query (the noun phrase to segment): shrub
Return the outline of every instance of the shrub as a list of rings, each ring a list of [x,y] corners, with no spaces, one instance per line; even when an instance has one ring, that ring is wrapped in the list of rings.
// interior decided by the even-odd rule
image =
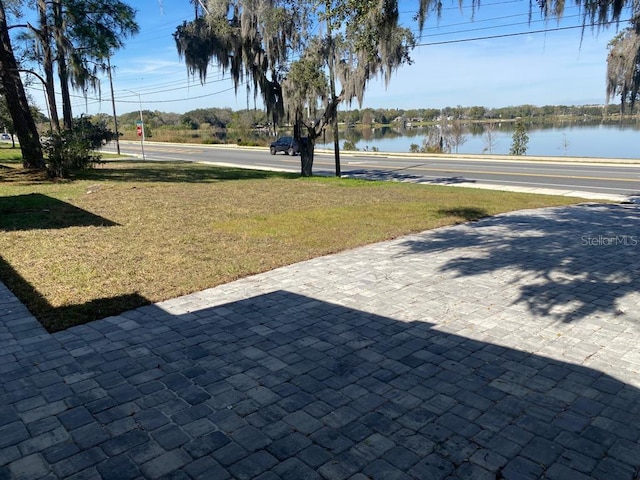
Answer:
[[[220,139],[216,137],[212,137],[212,138],[205,139],[201,142],[204,144],[220,144],[225,143],[220,140]]]
[[[89,168],[100,162],[100,156],[94,152],[107,142],[115,138],[115,133],[106,127],[104,122],[93,124],[87,117],[81,117],[73,121],[72,129],[50,134],[43,142],[43,148],[47,157],[46,164],[47,172],[50,177],[59,177],[64,178],[69,176],[71,172]]]
[[[358,150],[353,141],[349,140],[345,140],[343,144],[343,150],[346,151],[356,151]]]
[[[512,142],[510,150],[510,155],[524,155],[526,154],[529,138],[526,132],[525,126],[522,122],[518,121],[515,127],[512,138]]]

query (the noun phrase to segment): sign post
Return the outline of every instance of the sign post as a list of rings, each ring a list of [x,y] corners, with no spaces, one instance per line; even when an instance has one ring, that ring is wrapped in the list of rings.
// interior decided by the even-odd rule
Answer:
[[[136,121],[136,133],[139,138],[140,136],[141,144],[141,148],[143,160],[145,160],[144,143],[145,135],[143,119],[142,109],[141,94],[128,90],[127,91],[133,94],[138,96],[139,102],[139,120]]]
[[[142,111],[140,111],[141,119],[136,121],[136,131],[137,135],[140,139],[141,143],[141,147],[143,160],[145,160],[144,143],[144,126],[142,118]]]

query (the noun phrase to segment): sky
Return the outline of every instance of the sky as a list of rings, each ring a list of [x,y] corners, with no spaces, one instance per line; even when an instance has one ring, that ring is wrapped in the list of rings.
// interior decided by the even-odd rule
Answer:
[[[578,8],[568,1],[562,21],[544,21],[535,10],[529,23],[529,0],[485,0],[474,15],[470,7],[458,8],[458,0],[443,3],[442,17],[428,17],[416,49],[412,53],[413,64],[400,67],[386,87],[382,80],[374,80],[366,91],[363,104],[354,103],[350,108],[439,108],[458,105],[496,107],[526,104],[541,105],[604,104],[607,44],[616,33],[616,26],[597,32],[589,28],[583,32],[580,27],[582,19]],[[112,57],[114,94],[117,115],[141,109],[180,113],[199,108],[226,107],[236,110],[263,106],[242,86],[235,94],[232,81],[215,66],[210,69],[206,85],[188,75],[185,63],[179,58],[172,35],[179,23],[193,19],[193,6],[186,0],[138,0],[128,3],[136,8],[140,33],[126,42],[126,46]],[[101,83],[101,100],[93,93],[86,102],[79,94],[74,101],[74,115],[103,113],[113,115],[109,82],[106,76]],[[401,23],[419,35],[412,18],[418,1],[400,0]],[[29,92],[46,113],[42,91],[33,86]]]

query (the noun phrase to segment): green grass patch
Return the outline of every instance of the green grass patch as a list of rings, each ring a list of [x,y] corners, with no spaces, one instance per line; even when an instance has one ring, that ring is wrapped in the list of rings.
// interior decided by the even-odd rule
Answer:
[[[7,164],[12,165],[18,164],[22,164],[22,155],[19,146],[12,147],[11,143],[6,143],[2,142],[0,145],[0,168],[3,168],[3,163],[5,166],[5,170]]]
[[[49,331],[55,331],[137,307],[190,293],[295,262],[411,233],[514,210],[575,203],[577,199],[446,187],[328,178],[300,178],[294,175],[184,163],[110,160],[68,181],[51,181],[32,172],[24,172],[10,163],[0,170],[0,278],[28,307]]]

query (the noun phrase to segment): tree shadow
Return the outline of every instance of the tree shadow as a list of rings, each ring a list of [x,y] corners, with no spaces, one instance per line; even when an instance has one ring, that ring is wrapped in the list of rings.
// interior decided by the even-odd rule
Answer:
[[[96,181],[168,182],[172,183],[202,183],[226,181],[276,178],[293,179],[300,176],[288,173],[218,166],[193,162],[179,161],[164,162],[135,160],[130,166],[120,166],[126,164],[119,159],[118,166],[114,166],[113,162],[107,161],[95,168],[78,173],[75,178]]]
[[[443,177],[431,179],[420,175],[402,173],[396,170],[351,170],[342,175],[346,177],[364,180],[391,181],[420,183],[423,184],[446,185],[453,185],[465,183],[476,183],[476,180],[464,178],[459,176],[451,177]]]
[[[78,318],[100,319],[151,303],[146,298],[136,293],[96,299],[82,304],[74,304],[54,307],[47,300],[32,284],[25,279],[7,262],[0,255],[0,279],[15,296],[20,299],[37,320],[47,331],[52,332],[60,331],[78,324]]]
[[[42,194],[32,193],[30,194],[5,197],[0,197],[0,230],[9,231],[43,229],[58,229],[81,226],[110,227],[118,224],[68,203]]]
[[[513,304],[525,304],[535,315],[548,316],[563,322],[570,322],[603,312],[613,313],[625,320],[640,322],[635,312],[619,303],[627,294],[640,290],[640,210],[635,206],[618,205],[584,204],[585,205],[512,213],[481,220],[475,223],[433,231],[417,240],[407,240],[404,245],[410,253],[444,253],[461,248],[470,248],[473,253],[468,256],[456,256],[445,262],[440,271],[453,273],[458,277],[473,276],[508,270],[516,272],[511,283],[517,285],[520,294]]]
[[[428,323],[399,321],[285,291],[276,291],[225,304],[222,293],[216,306],[198,308],[192,297],[150,306],[59,333],[24,347],[44,349],[49,355],[43,360],[20,354],[3,367],[3,419],[19,429],[11,434],[24,440],[28,434],[19,419],[36,419],[41,424],[54,419],[57,427],[37,465],[44,475],[49,468],[60,477],[71,476],[78,461],[59,461],[60,453],[98,446],[104,453],[94,460],[96,470],[124,479],[160,472],[159,462],[148,462],[150,457],[179,459],[162,463],[163,476],[179,475],[205,464],[221,478],[255,478],[267,472],[289,478],[348,478],[360,472],[371,478],[461,478],[518,480],[526,478],[609,478],[632,480],[640,473],[640,390],[600,371],[440,331]],[[63,395],[46,410],[16,412],[13,404],[43,390],[43,395]],[[67,431],[80,423],[93,437]],[[57,374],[41,372],[58,364]],[[10,467],[0,466],[0,475],[9,473]]]
[[[24,302],[29,311],[37,313],[38,321],[50,332],[62,330],[77,323],[77,318],[101,318],[144,305],[149,304],[148,300],[136,293],[93,300],[84,304],[54,307],[0,255],[0,278],[13,294]],[[63,201],[45,195],[33,193],[8,197],[0,197],[0,231],[23,231],[39,229],[59,229],[75,227],[113,227],[119,224]]]
[[[451,216],[460,218],[466,221],[475,221],[489,216],[488,212],[484,209],[479,208],[475,207],[458,207],[456,208],[446,209],[442,209],[438,211],[439,214],[445,216]]]

